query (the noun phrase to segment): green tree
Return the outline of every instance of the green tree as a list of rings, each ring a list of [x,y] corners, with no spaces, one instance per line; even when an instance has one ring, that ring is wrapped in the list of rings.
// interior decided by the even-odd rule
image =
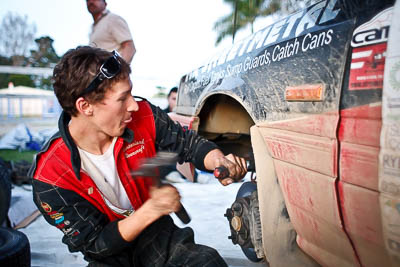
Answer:
[[[35,87],[35,84],[33,80],[30,75],[16,74],[10,74],[8,79],[9,79],[8,81],[13,83],[15,87],[16,86],[20,86]]]
[[[35,39],[35,42],[37,46],[36,50],[31,50],[31,54],[28,60],[28,64],[33,67],[46,67],[53,68],[60,59],[60,57],[56,53],[53,44],[54,40],[48,36],[45,36]],[[37,76],[34,79],[37,87],[48,90],[52,90],[51,77]]]
[[[152,97],[159,98],[163,98],[167,96],[165,92],[166,91],[166,87],[160,86],[156,86],[157,91],[159,91]]]
[[[6,88],[8,86],[9,78],[10,74],[6,73],[0,73],[0,89]],[[10,58],[6,57],[0,55],[0,65],[12,65],[12,62]]]
[[[30,57],[23,57],[23,66],[38,67],[42,67],[53,68],[60,59],[61,58],[57,55],[53,46],[53,39],[48,36],[46,36],[35,39],[36,47],[35,49],[30,50]],[[15,74],[1,73],[0,76],[0,88],[6,88],[11,80],[15,86],[22,85],[26,86],[42,88],[43,89],[52,90],[51,77],[47,77],[43,76]],[[0,56],[0,65],[13,65],[12,57],[8,57]]]
[[[233,12],[223,17],[214,24],[214,28],[218,33],[216,44],[217,45],[224,39],[227,37],[232,36],[232,42],[234,42],[236,33],[250,25],[251,29],[251,33],[255,32],[253,26],[255,21],[258,17],[262,17],[270,15],[276,12],[280,9],[280,5],[281,1],[275,0],[224,0],[224,2],[231,6],[233,10]]]
[[[39,38],[35,39],[35,42],[37,46],[36,50],[31,50],[31,54],[28,60],[30,66],[37,67],[53,67],[59,62],[60,58],[56,53],[54,48],[53,45],[54,40],[50,37],[48,36],[44,36]]]

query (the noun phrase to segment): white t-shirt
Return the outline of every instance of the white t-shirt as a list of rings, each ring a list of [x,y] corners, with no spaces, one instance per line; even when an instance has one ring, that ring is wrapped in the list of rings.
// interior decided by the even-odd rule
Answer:
[[[96,155],[83,150],[78,147],[79,151],[82,153],[84,153],[91,162],[98,170],[103,175],[106,182],[110,185],[114,192],[116,196],[119,203],[119,208],[129,210],[133,208],[126,193],[125,189],[122,184],[117,171],[113,153],[117,137],[114,137],[112,143],[105,153],[101,155]],[[93,178],[90,168],[87,167],[87,164],[82,164],[82,168]],[[113,205],[109,202],[107,202],[108,206]],[[86,159],[82,158],[83,162]]]
[[[106,10],[105,10],[102,18],[92,25],[92,31],[89,36],[90,43],[89,41],[90,46],[101,48],[110,51],[115,50],[119,51],[121,44],[126,41],[133,40],[127,23],[123,18]]]

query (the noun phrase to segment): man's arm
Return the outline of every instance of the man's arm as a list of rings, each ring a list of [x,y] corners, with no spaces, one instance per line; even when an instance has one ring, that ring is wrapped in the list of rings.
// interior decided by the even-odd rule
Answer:
[[[131,40],[121,43],[121,46],[119,52],[124,60],[129,64],[130,64],[136,52],[135,45],[134,47],[134,42]]]
[[[118,51],[127,63],[130,64],[136,52],[136,50],[131,33],[129,29],[129,27],[126,21],[120,16],[114,14],[110,14],[112,15],[110,25],[108,26],[112,27],[112,29],[111,33],[115,41],[115,42],[119,44],[119,48]]]
[[[180,197],[177,189],[171,186],[167,186],[153,189],[150,193],[150,199],[146,201],[143,205],[127,218],[111,222],[108,222],[108,218],[95,207],[82,197],[73,191],[64,189],[33,179],[33,195],[34,201],[48,223],[60,229],[64,233],[63,242],[68,245],[70,252],[80,251],[91,258],[99,259],[117,254],[129,246],[130,242],[136,238],[145,228],[158,219],[163,216],[179,210],[180,206]]]
[[[172,186],[163,186],[159,188],[152,188],[152,191],[150,193],[150,197],[141,207],[128,217],[118,222],[118,229],[121,236],[125,241],[133,241],[144,229],[164,215],[167,215],[171,213],[176,212],[180,209],[180,196],[176,188]]]

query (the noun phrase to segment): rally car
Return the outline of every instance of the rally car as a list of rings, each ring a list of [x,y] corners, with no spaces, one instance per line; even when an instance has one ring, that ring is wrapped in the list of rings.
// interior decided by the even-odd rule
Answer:
[[[324,0],[279,20],[246,38],[214,57],[206,64],[183,76],[179,86],[177,104],[173,118],[217,143],[226,153],[235,153],[245,157],[256,167],[251,182],[244,183],[235,201],[226,213],[233,243],[240,246],[251,261],[263,261],[271,266],[400,266],[400,44],[400,3],[390,0],[353,1],[341,0]]]

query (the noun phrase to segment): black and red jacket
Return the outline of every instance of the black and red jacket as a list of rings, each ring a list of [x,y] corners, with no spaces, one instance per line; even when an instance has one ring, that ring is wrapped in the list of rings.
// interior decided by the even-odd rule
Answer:
[[[68,131],[69,115],[63,112],[60,117],[59,124],[59,130],[47,143],[42,151],[38,153],[29,174],[32,179],[34,201],[48,223],[60,229],[64,234],[63,243],[67,244],[71,252],[81,251],[84,255],[86,260],[95,259],[100,259],[121,253],[130,243],[123,240],[117,228],[117,221],[125,217],[112,211],[106,204],[96,185],[87,173],[82,170],[79,152]],[[139,110],[131,115],[133,119],[127,127],[123,135],[117,139],[114,149],[115,162],[119,176],[134,209],[138,209],[149,197],[149,188],[151,184],[151,180],[147,178],[134,178],[129,174],[138,167],[140,159],[154,156],[157,151],[172,151],[178,153],[180,162],[192,162],[198,168],[204,170],[204,157],[210,151],[216,148],[215,144],[208,141],[199,136],[193,131],[188,130],[171,120],[168,115],[159,108],[146,101],[139,101]]]

